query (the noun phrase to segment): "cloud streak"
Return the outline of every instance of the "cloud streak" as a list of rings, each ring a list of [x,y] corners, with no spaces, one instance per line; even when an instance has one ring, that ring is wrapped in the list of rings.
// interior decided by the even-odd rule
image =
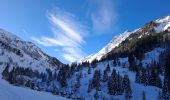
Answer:
[[[82,46],[86,43],[84,39],[87,36],[89,36],[88,30],[86,26],[78,19],[78,17],[73,14],[63,10],[59,8],[56,8],[56,9],[52,11],[47,13],[47,17],[51,24],[51,30],[53,34],[53,36],[51,37],[46,36],[38,37],[31,37],[32,40],[42,45],[50,47],[56,47],[54,51],[61,54],[61,55],[65,60],[69,62],[73,62],[80,59],[85,56],[85,54],[82,49]],[[117,14],[114,7],[114,1],[116,0],[89,0],[88,10],[88,18],[90,22],[88,23],[92,23],[92,26],[88,25],[90,29],[91,34],[97,33],[100,34],[106,33],[113,29],[113,26],[115,26],[117,19]]]
[[[86,31],[86,27],[81,23],[80,22],[76,16],[72,14],[57,8],[53,11],[52,12],[48,12],[47,16],[52,25],[51,28],[53,35],[53,37],[42,37],[38,38],[36,37],[32,37],[31,39],[40,44],[46,46],[50,46],[58,48],[62,48],[61,50],[57,49],[54,50],[61,53],[63,58],[68,61],[71,62],[73,62],[83,57],[85,54],[82,50],[82,45],[85,44],[84,38],[88,35],[88,32]]]
[[[116,23],[117,19],[117,12],[115,11],[114,4],[115,0],[90,0],[90,3],[89,4],[92,9],[90,13],[90,15],[93,27],[93,31],[100,33],[105,33],[111,30]]]

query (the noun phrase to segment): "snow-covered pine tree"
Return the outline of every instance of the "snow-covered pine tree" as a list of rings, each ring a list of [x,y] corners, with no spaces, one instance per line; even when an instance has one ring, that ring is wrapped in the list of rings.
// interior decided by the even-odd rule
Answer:
[[[107,66],[105,70],[109,73],[111,70],[110,69],[110,65],[108,63]]]
[[[128,57],[129,66],[129,70],[134,71],[136,71],[137,67],[135,57],[133,54],[129,54]]]
[[[129,75],[124,75],[123,82],[124,91],[125,97],[126,100],[130,100],[130,99],[132,96],[132,91],[129,77],[127,76]]]
[[[107,84],[108,88],[108,94],[113,95],[117,94],[116,93],[116,87],[117,89],[116,85],[115,78],[114,79],[111,75],[108,80],[108,84],[107,82],[108,86]]]
[[[89,80],[88,88],[87,91],[88,93],[92,91],[91,90],[93,89],[92,83],[92,80]]]
[[[92,67],[88,66],[88,74],[91,74],[91,68]]]
[[[105,69],[103,72],[103,82],[106,82],[108,79],[108,71]]]
[[[93,88],[96,88],[96,90],[100,91],[101,87],[99,86],[101,86],[100,82],[101,78],[101,74],[100,70],[95,70],[95,72],[93,76],[92,82],[93,86]]]
[[[65,68],[68,68],[64,66],[62,67],[61,67],[58,73],[58,74],[57,78],[60,83],[61,87],[63,87],[67,86],[67,74],[68,74],[66,70],[68,70]]]
[[[76,88],[79,88],[81,84],[80,83],[81,76],[79,75],[77,75],[75,85]]]

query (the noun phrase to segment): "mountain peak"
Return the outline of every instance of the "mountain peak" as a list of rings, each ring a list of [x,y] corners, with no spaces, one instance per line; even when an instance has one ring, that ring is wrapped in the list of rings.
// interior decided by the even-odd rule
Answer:
[[[105,55],[111,51],[118,46],[119,46],[120,42],[121,43],[132,34],[138,32],[136,31],[142,30],[142,28],[138,28],[138,29],[133,30],[135,31],[130,32],[127,30],[120,34],[114,37],[113,38],[107,45],[102,48],[99,52],[95,54],[91,54],[91,55],[81,59],[82,60],[78,61],[79,63],[86,62],[90,62],[90,63],[95,60],[99,60]],[[154,21],[152,22],[155,22],[157,25],[153,27],[157,34],[158,33],[164,31],[168,29],[169,29],[170,25],[170,14],[166,16],[161,18]],[[140,39],[142,36],[141,34]]]
[[[159,23],[163,23],[170,22],[170,14],[168,15],[156,20],[155,22]]]
[[[119,46],[119,44],[123,41],[128,37],[129,37],[129,35],[137,31],[139,29],[134,30],[136,31],[130,32],[127,30],[122,33],[121,34],[114,37],[113,38],[106,46],[101,49],[98,53],[94,54],[91,55],[81,59],[80,61],[77,61],[81,63],[82,62],[90,62],[90,64],[93,60],[97,59],[95,60],[100,60],[104,55],[108,53],[113,49],[118,46]]]
[[[158,33],[162,31],[169,30],[170,24],[170,14],[162,18],[158,19],[155,21],[158,25],[159,26],[155,27],[155,31]]]

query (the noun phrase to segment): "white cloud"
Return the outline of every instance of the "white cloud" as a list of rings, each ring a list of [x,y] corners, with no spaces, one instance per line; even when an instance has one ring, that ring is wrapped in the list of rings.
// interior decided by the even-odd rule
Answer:
[[[81,23],[80,22],[76,16],[72,14],[57,8],[53,11],[48,13],[48,18],[52,24],[52,26],[51,28],[53,33],[53,37],[39,37],[41,38],[32,37],[31,39],[42,45],[47,46],[53,46],[57,48],[63,48],[61,49],[56,49],[54,50],[61,53],[63,58],[68,61],[71,62],[73,62],[83,57],[85,53],[82,50],[82,44],[86,43],[85,42],[84,39],[86,35],[87,37],[88,32],[86,31],[86,27]]]
[[[56,47],[55,51],[60,52],[60,53],[64,59],[70,62],[72,62],[81,58],[84,57],[85,53],[82,50],[82,45],[86,43],[84,39],[88,34],[87,27],[73,14],[63,10],[57,8],[51,12],[48,12],[47,15],[48,18],[52,25],[51,24],[51,28],[53,35],[53,37],[47,37],[49,36],[41,37],[32,37],[31,39],[40,44],[46,46]],[[111,30],[115,24],[117,19],[117,14],[114,7],[114,1],[116,0],[89,0],[89,5],[90,5],[88,13],[89,13],[88,20],[89,18],[92,23],[92,25],[91,29],[92,29],[94,33],[100,33],[98,34],[105,33]]]
[[[93,27],[93,31],[101,33],[104,33],[110,31],[116,23],[117,19],[117,14],[114,7],[114,1],[116,0],[90,0],[90,6],[93,8],[90,12],[90,14],[92,22]]]
[[[64,44],[54,38],[42,37],[41,38],[31,37],[31,39],[42,45],[47,46],[63,46]]]
[[[73,62],[78,59],[75,58],[81,59],[79,58],[82,58],[82,54],[83,56],[84,54],[81,49],[82,48],[78,48],[72,47],[74,48],[70,47],[67,47],[63,48],[63,52],[64,50],[65,52],[63,55],[64,58],[69,61]]]

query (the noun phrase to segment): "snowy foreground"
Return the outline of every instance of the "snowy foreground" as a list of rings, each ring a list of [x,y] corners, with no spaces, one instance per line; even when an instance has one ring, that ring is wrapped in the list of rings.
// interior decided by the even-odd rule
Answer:
[[[125,74],[127,74],[129,77],[130,78],[133,95],[133,98],[130,100],[142,100],[142,92],[145,92],[146,94],[146,100],[157,100],[158,98],[158,94],[160,90],[161,89],[151,86],[145,86],[141,84],[137,84],[135,81],[135,73],[128,70],[128,68],[123,68],[119,66],[119,67],[112,66],[111,62],[110,61],[108,62],[103,62],[99,63],[97,67],[92,70],[92,74],[91,73],[90,75],[85,77],[82,79],[79,93],[84,95],[85,99],[87,100],[91,100],[91,98],[94,94],[94,91],[92,91],[89,95],[86,91],[85,93],[88,82],[88,80],[92,78],[92,75],[93,75],[95,70],[99,70],[100,69],[103,73],[103,71],[105,68],[106,67],[102,67],[107,65],[107,63],[110,63],[111,69],[112,71],[113,69],[113,68],[123,76]],[[0,100],[65,100],[67,99],[50,93],[41,91],[41,92],[34,90],[32,90],[29,88],[20,87],[14,86],[10,84],[6,81],[1,78],[1,72],[4,68],[3,69],[0,65]],[[145,59],[142,61],[144,65],[151,62],[151,58],[153,61],[153,59],[157,61],[159,56],[157,55],[164,49],[158,48],[155,49],[145,54]],[[111,96],[107,94],[107,90],[103,87],[101,93],[106,96],[108,100],[113,99],[120,100],[124,100],[124,96],[122,95],[115,96]],[[124,64],[128,65],[128,59],[126,58],[121,58],[119,59],[122,64],[124,63]],[[85,75],[86,72],[87,74],[87,69],[85,69],[81,72]],[[71,79],[69,83],[69,85],[75,81]],[[104,86],[104,84],[102,85]],[[100,98],[99,100],[101,100]]]
[[[29,89],[30,88],[25,88],[13,86],[11,85],[7,82],[1,79],[0,80],[0,100],[68,100],[65,98],[53,95],[50,93],[45,92],[41,92]]]
[[[26,88],[14,86],[10,84],[6,81],[1,78],[1,73],[0,75],[0,100],[66,100],[68,99],[58,96],[50,94],[52,93],[42,92],[41,90],[41,92],[29,89],[30,88]]]

